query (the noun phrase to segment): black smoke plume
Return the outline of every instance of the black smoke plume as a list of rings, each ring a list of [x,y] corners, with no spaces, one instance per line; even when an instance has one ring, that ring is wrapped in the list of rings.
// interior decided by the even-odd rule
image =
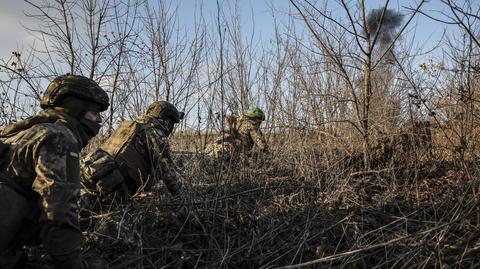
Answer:
[[[370,38],[373,39],[376,33],[379,24],[382,23],[378,38],[379,43],[383,47],[389,45],[392,40],[395,36],[396,30],[401,24],[403,19],[403,15],[398,12],[391,9],[386,9],[384,16],[382,21],[382,13],[383,9],[372,9],[367,16],[367,26],[370,34]]]

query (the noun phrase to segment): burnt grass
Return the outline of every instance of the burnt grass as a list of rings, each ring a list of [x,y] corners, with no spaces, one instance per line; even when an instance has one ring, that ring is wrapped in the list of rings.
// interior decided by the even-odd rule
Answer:
[[[91,208],[85,207],[81,213],[81,222],[85,237],[84,257],[100,257],[112,268],[371,268],[477,268],[480,263],[480,206],[478,193],[477,162],[460,163],[428,159],[411,162],[401,157],[368,171],[359,171],[352,163],[352,158],[343,158],[331,165],[302,163],[293,158],[273,157],[243,167],[236,161],[215,162],[199,154],[186,154],[175,157],[181,172],[190,185],[190,196],[186,199],[173,198],[161,184],[148,197],[134,197],[130,203],[104,202],[101,208],[93,204]]]

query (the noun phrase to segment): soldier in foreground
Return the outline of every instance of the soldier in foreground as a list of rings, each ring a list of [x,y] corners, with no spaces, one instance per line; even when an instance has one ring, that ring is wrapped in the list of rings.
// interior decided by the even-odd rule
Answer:
[[[174,124],[179,123],[185,114],[178,111],[174,105],[165,101],[156,101],[149,106],[145,114],[132,121],[122,122],[116,131],[95,151],[87,157],[83,169],[83,173],[86,184],[101,194],[115,193],[118,198],[124,200],[138,193],[149,191],[153,185],[162,180],[172,195],[184,194],[185,186],[181,179],[174,169],[168,139],[174,128]]]
[[[0,162],[0,268],[23,268],[26,261],[26,254],[21,250],[23,246],[34,243],[38,237],[52,259],[55,268],[85,268],[86,264],[81,260],[81,248],[82,234],[79,228],[77,210],[77,203],[80,185],[79,151],[99,132],[102,120],[100,113],[109,107],[108,95],[97,83],[83,76],[64,75],[56,78],[50,83],[41,101],[42,111],[34,116],[6,127],[0,134],[0,141],[2,146]]]
[[[216,158],[224,156],[234,157],[239,156],[244,164],[246,164],[248,156],[252,155],[252,152],[255,146],[258,152],[262,153],[268,153],[268,146],[265,138],[260,129],[260,125],[265,119],[265,114],[259,107],[251,107],[241,116],[237,118],[233,116],[227,116],[227,128],[226,132],[221,134],[214,142],[208,145],[206,149],[206,153],[211,156]]]

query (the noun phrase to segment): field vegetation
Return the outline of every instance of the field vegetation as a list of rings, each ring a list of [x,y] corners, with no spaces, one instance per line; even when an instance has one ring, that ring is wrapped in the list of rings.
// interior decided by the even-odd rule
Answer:
[[[32,8],[25,14],[37,24],[26,26],[37,39],[36,47],[15,51],[8,57],[0,58],[0,122],[2,126],[34,114],[45,86],[55,76],[66,72],[88,76],[100,82],[110,96],[112,105],[105,115],[103,131],[84,151],[89,152],[108,136],[121,121],[138,117],[153,100],[169,100],[188,114],[170,140],[177,169],[189,185],[190,195],[185,200],[172,197],[162,184],[158,184],[151,195],[136,195],[128,205],[113,201],[101,204],[89,198],[80,213],[85,238],[84,257],[101,257],[113,268],[477,268],[480,263],[480,153],[479,124],[480,8],[476,1],[439,0],[436,4],[443,12],[433,12],[423,0],[396,5],[388,1],[378,7],[367,8],[362,1],[325,1],[289,0],[289,10],[278,10],[272,2],[273,35],[263,42],[257,42],[254,34],[242,29],[241,1],[217,1],[214,19],[209,18],[201,4],[193,4],[195,23],[187,28],[182,23],[177,1],[117,1],[63,0],[27,1]],[[260,106],[268,116],[262,127],[271,148],[270,154],[251,158],[246,166],[235,159],[214,160],[202,153],[206,146],[225,126],[224,115],[239,114],[251,105]],[[434,21],[440,27],[454,27],[455,31],[447,34],[436,44],[416,44],[415,21],[420,17]]]

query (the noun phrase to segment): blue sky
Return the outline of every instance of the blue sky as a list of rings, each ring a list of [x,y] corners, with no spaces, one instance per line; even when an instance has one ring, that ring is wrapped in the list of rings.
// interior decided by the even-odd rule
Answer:
[[[22,0],[0,0],[0,58],[8,57],[14,49],[18,48],[20,49],[25,48],[32,44],[33,39],[30,35],[22,26],[22,24],[28,25],[32,25],[34,20],[25,16],[24,11],[32,10],[30,6]],[[268,38],[272,33],[273,25],[270,8],[271,2],[275,2],[275,8],[287,10],[289,5],[288,0],[274,0],[270,1],[258,0],[240,0],[241,4],[239,6],[242,19],[242,27],[248,35],[254,28],[256,37]],[[195,12],[195,7],[197,7],[197,14],[199,6],[203,3],[204,15],[205,19],[210,23],[215,22],[217,11],[217,4],[216,0],[206,0],[202,1],[196,0],[178,0],[180,6],[179,15],[180,13],[179,23],[188,29],[193,25]],[[234,1],[224,0],[220,0],[220,5],[225,6],[234,6]]]
[[[30,43],[34,41],[32,39],[24,29],[20,23],[25,23],[28,19],[24,16],[23,12],[28,6],[24,1],[10,0],[0,0],[0,58],[5,58],[10,56],[12,51],[18,47],[21,48]]]
[[[242,29],[245,35],[249,37],[253,30],[256,37],[266,42],[273,37],[274,23],[272,16],[272,7],[280,24],[286,23],[287,14],[295,11],[289,0],[238,0],[242,3],[239,5],[242,23]],[[450,33],[456,30],[456,27],[448,26],[435,21],[422,15],[417,15],[415,19],[411,22],[409,29],[415,29],[408,31],[408,35],[415,35],[415,43],[429,47],[433,47],[441,40],[445,29]],[[194,10],[192,2],[198,3],[202,2],[204,6],[204,16],[211,22],[216,23],[217,7],[217,0],[196,1],[192,0],[185,0],[180,2],[180,14],[185,14],[185,16],[181,16],[181,23],[187,25],[191,24],[193,20]],[[431,15],[438,17],[442,17],[441,13],[449,13],[447,8],[439,3],[439,0],[426,1],[421,10],[427,11]],[[388,8],[405,11],[404,7],[406,3],[412,5],[419,1],[391,0]],[[382,7],[385,1],[383,0],[367,0],[366,2],[368,9],[378,8]],[[219,0],[221,7],[227,10],[235,6],[235,1],[231,0]],[[329,0],[329,5],[338,6],[334,0]],[[318,1],[320,3],[325,1]]]
[[[219,0],[223,10],[223,16],[221,21],[230,20],[237,6],[241,19],[242,39],[250,39],[253,32],[253,44],[259,46],[259,50],[268,49],[269,41],[273,39],[274,21],[272,17],[272,9],[281,27],[287,22],[289,12],[296,12],[288,0],[237,0]],[[33,26],[38,22],[25,16],[23,12],[32,8],[22,0],[0,0],[1,7],[0,12],[0,59],[8,60],[17,48],[25,53],[33,42],[31,34],[25,31],[21,24]],[[196,17],[198,19],[200,8],[203,4],[203,16],[209,26],[208,31],[212,34],[211,38],[216,38],[217,17],[217,0],[165,0],[174,4],[179,4],[179,25],[189,31],[194,31],[193,25]],[[427,51],[436,45],[442,36],[445,26],[422,15],[418,15],[411,23],[406,39],[414,35],[413,47],[424,46],[422,50]],[[440,12],[447,12],[446,7],[439,5],[439,0],[430,0],[422,9],[432,15],[441,16]],[[442,46],[436,50],[416,59],[415,64],[418,68],[419,64],[434,57],[442,58]],[[412,3],[419,0],[391,0],[390,8],[397,10],[402,8],[401,4]],[[376,8],[382,6],[384,0],[367,0],[368,8]],[[306,28],[302,21],[297,21],[298,28],[306,32]],[[336,0],[328,0],[327,4],[339,6]],[[456,27],[450,27],[449,31],[454,32]],[[327,0],[319,0],[318,3],[323,3]],[[344,17],[339,14],[332,14],[335,16]],[[158,1],[152,0],[152,3]]]
[[[288,0],[239,0],[238,4],[239,12],[241,16],[242,30],[245,37],[250,37],[253,30],[254,32],[254,39],[267,42],[273,37],[273,30],[272,7],[274,8],[277,18],[280,22],[285,21],[287,13],[291,7]],[[12,51],[17,48],[24,48],[33,43],[33,38],[23,28],[21,23],[28,25],[32,23],[32,19],[26,17],[22,12],[31,8],[25,1],[13,0],[0,0],[1,5],[0,14],[1,21],[0,26],[0,58],[8,58]],[[188,29],[192,29],[192,25],[194,21],[195,11],[198,17],[199,5],[203,5],[204,18],[212,27],[216,26],[217,0],[180,0],[177,2],[173,1],[173,3],[179,3],[180,7],[179,14],[180,14],[179,23]],[[415,32],[416,37],[415,42],[419,44],[426,43],[432,47],[441,37],[445,26],[431,20],[424,16],[420,16],[412,22],[417,25]],[[428,2],[424,6],[424,10],[439,15],[441,11],[447,11],[445,7],[441,6],[438,0],[433,0]],[[235,7],[235,1],[231,0],[219,0],[221,6],[226,10],[230,10]],[[367,2],[368,7],[373,8],[381,6],[384,2],[383,0],[372,0]],[[394,9],[400,8],[403,3],[413,3],[413,1],[391,1],[390,7]],[[231,10],[225,13],[227,17],[231,14]],[[414,34],[413,31],[408,34]]]

